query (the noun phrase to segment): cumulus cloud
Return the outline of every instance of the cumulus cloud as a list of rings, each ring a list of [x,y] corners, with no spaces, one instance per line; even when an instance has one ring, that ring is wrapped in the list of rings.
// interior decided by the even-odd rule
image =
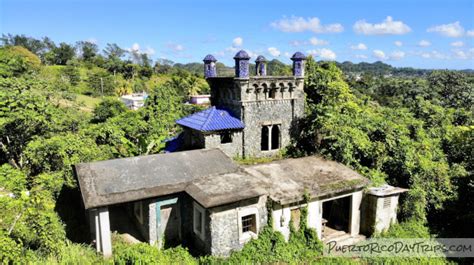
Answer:
[[[313,37],[309,40],[310,44],[311,44],[315,46],[322,45],[328,45],[329,43],[330,42],[323,40],[315,38],[317,37]]]
[[[132,47],[125,49],[128,51],[133,53],[137,53],[146,54],[150,56],[155,54],[155,50],[149,46],[148,46],[144,49],[142,49],[138,43],[134,43],[132,46]]]
[[[243,43],[243,38],[241,37],[237,37],[233,39],[232,46],[235,47],[241,47]]]
[[[405,52],[401,51],[395,51],[391,53],[389,57],[392,60],[399,60],[404,58],[405,56]]]
[[[270,47],[266,50],[268,50],[269,54],[275,57],[278,57],[281,53],[277,48],[273,47]]]
[[[470,30],[466,32],[466,36],[470,37],[474,37],[474,29],[472,30]]]
[[[373,56],[378,59],[380,60],[384,60],[387,59],[387,58],[384,52],[380,50],[373,50]]]
[[[311,31],[315,33],[338,33],[343,31],[343,26],[338,23],[325,25],[321,24],[320,19],[316,17],[310,17],[306,18],[293,16],[290,18],[285,18],[272,22],[271,26],[276,29],[285,32],[298,32]]]
[[[453,23],[439,25],[431,27],[427,29],[427,32],[434,32],[442,35],[448,37],[460,37],[464,35],[464,28],[461,26],[459,21],[457,21]]]
[[[353,27],[354,31],[359,34],[370,35],[383,35],[387,34],[394,35],[400,35],[405,34],[411,31],[410,27],[401,21],[394,21],[392,17],[388,16],[383,22],[377,24],[373,24],[369,23],[364,20],[360,20],[355,23]]]
[[[172,43],[168,43],[167,47],[171,50],[175,52],[180,52],[184,50],[184,46],[180,44]]]
[[[363,43],[360,43],[356,45],[353,45],[352,44],[351,49],[356,50],[367,50],[367,46]]]
[[[307,53],[308,54],[315,56],[318,56],[326,60],[335,60],[337,56],[335,52],[329,49],[323,48],[322,49],[318,49],[308,50]]]
[[[463,50],[457,49],[452,51],[453,53],[453,57],[457,59],[467,59],[471,60],[474,59],[474,48],[472,48],[468,50]]]
[[[464,42],[460,41],[458,41],[450,43],[451,46],[456,47],[460,47],[464,46]]]
[[[418,46],[423,47],[427,47],[431,46],[431,42],[430,42],[426,40],[421,40],[418,44]]]
[[[441,53],[437,51],[432,51],[428,52],[422,52],[417,55],[421,56],[422,58],[429,59],[450,59],[448,58],[450,57],[445,54]]]
[[[394,44],[395,45],[398,47],[404,46],[402,45],[404,44],[400,41],[395,41]]]

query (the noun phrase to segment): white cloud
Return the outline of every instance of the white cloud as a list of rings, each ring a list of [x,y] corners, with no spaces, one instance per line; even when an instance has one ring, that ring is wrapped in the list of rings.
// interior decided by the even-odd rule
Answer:
[[[130,49],[128,50],[135,51],[139,51],[140,49],[140,45],[138,43],[134,43]]]
[[[352,44],[351,49],[356,50],[367,50],[367,46],[363,43],[360,43],[356,45],[353,45]]]
[[[381,35],[385,34],[400,35],[405,34],[411,31],[410,27],[401,21],[394,21],[392,17],[388,16],[382,23],[376,24],[367,23],[365,20],[359,20],[354,24],[353,28],[356,33],[367,35]]]
[[[304,43],[297,40],[293,40],[295,41],[291,41],[290,44],[292,46],[296,47],[304,44]]]
[[[137,43],[133,43],[132,47],[130,48],[126,48],[126,50],[133,53],[142,54],[153,55],[156,53],[154,49],[149,46],[148,46],[144,49],[142,49],[140,45]]]
[[[470,37],[474,37],[474,29],[472,30],[470,30],[466,32],[466,36]]]
[[[450,43],[451,46],[456,47],[460,47],[464,46],[464,42],[460,41],[458,41]]]
[[[150,56],[155,54],[156,52],[154,49],[148,46],[147,46],[145,50],[143,51],[142,52],[148,55],[150,55]]]
[[[329,49],[323,48],[322,49],[318,49],[308,50],[307,53],[311,55],[318,56],[319,56],[323,59],[328,60],[335,60],[337,56],[335,52]]]
[[[293,16],[290,18],[285,18],[272,22],[271,25],[274,28],[284,32],[298,32],[311,31],[315,33],[338,33],[343,31],[343,26],[339,23],[324,25],[321,24],[319,18],[315,17],[310,17],[306,18]]]
[[[448,56],[437,51],[433,51],[429,52],[422,52],[417,55],[421,56],[422,58],[429,59],[449,59],[449,56]]]
[[[329,43],[330,42],[323,40],[315,38],[317,37],[312,37],[309,42],[311,42],[309,43],[315,46],[320,45],[328,45]]]
[[[284,54],[285,57],[290,58],[291,58],[292,55],[290,54],[292,53],[286,52]]]
[[[474,48],[472,48],[468,50],[459,50],[461,49],[454,50],[452,51],[454,56],[454,58],[459,59],[467,59],[471,60],[474,59]]]
[[[400,41],[395,41],[394,44],[398,47],[404,46],[402,45],[404,44]]]
[[[95,38],[90,38],[86,40],[86,41],[90,43],[97,44],[98,42],[99,41]]]
[[[275,57],[278,57],[281,53],[277,48],[273,47],[269,47],[268,50],[268,51],[270,54],[271,55]]]
[[[430,42],[426,40],[421,40],[418,44],[418,46],[423,47],[427,47],[431,46],[431,42]]]
[[[392,60],[399,60],[404,58],[405,56],[405,52],[401,51],[395,51],[391,53],[389,57]]]
[[[378,59],[381,60],[387,59],[387,58],[384,52],[380,50],[373,50],[373,56]]]
[[[180,44],[172,43],[168,43],[167,47],[173,51],[176,52],[180,52],[184,50],[184,46]]]
[[[427,32],[435,32],[447,37],[460,37],[464,35],[464,28],[461,26],[459,21],[456,21],[456,22],[448,24],[438,25],[427,29]]]
[[[359,54],[355,55],[356,58],[361,59],[367,59],[368,58],[367,55]]]
[[[233,39],[232,46],[234,47],[238,47],[242,46],[243,42],[243,38],[241,37],[237,37]]]

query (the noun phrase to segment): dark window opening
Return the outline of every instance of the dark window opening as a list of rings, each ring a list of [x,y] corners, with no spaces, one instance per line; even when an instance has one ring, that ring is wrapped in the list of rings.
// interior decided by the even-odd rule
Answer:
[[[264,151],[270,150],[269,149],[269,130],[268,126],[263,126],[261,132],[261,150]]]
[[[279,127],[278,125],[274,125],[272,126],[271,135],[271,148],[272,150],[280,148],[280,132]]]
[[[220,136],[221,144],[230,143],[232,143],[232,133],[230,132],[224,132],[220,134]]]
[[[242,224],[242,233],[249,232],[257,233],[256,228],[256,215],[254,214],[250,214],[252,215],[243,216],[241,220]]]
[[[275,99],[276,95],[276,90],[277,89],[273,88],[271,90],[270,88],[269,94],[269,98],[274,99]]]

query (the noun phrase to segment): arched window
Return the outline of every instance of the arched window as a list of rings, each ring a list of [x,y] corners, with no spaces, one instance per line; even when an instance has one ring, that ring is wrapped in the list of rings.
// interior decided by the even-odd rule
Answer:
[[[278,125],[273,125],[271,131],[271,148],[272,150],[281,148],[280,147],[280,130]]]
[[[276,90],[275,88],[271,88],[269,91],[269,98],[271,99],[275,99],[276,95]]]
[[[263,126],[261,130],[261,149],[262,151],[266,151],[269,150],[269,130],[268,126]]]

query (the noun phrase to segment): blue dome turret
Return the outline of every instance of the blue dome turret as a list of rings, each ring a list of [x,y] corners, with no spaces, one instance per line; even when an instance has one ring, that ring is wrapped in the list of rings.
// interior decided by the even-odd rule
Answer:
[[[205,78],[214,77],[216,77],[217,76],[216,65],[217,60],[216,59],[213,55],[209,54],[203,59],[204,65],[204,72]]]
[[[256,62],[256,75],[259,76],[266,76],[266,66],[267,60],[264,56],[260,55],[261,56],[258,56],[255,62]]]
[[[304,70],[305,66],[304,65],[304,61],[306,60],[306,56],[302,53],[300,52],[296,52],[291,58],[291,59],[293,62],[293,75],[297,77],[304,77]]]
[[[248,78],[249,76],[249,61],[250,57],[246,51],[242,50],[241,50],[234,56],[235,64],[235,73],[236,77],[241,78]]]

